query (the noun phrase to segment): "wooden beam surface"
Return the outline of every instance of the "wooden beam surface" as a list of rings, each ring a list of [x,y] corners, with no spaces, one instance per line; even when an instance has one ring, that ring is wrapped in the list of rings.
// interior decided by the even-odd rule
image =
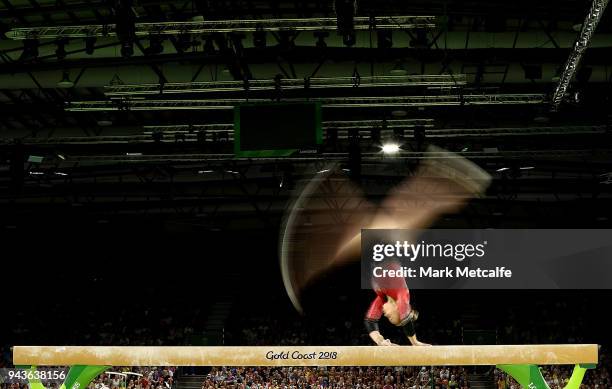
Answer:
[[[281,346],[159,346],[17,346],[13,347],[13,363],[17,365],[58,366],[81,365],[144,366],[315,366],[319,365],[336,366],[412,366],[531,364],[543,365],[562,364],[598,364],[598,346],[593,344],[578,344],[576,345],[493,345],[416,347],[410,346],[307,346],[303,347]]]

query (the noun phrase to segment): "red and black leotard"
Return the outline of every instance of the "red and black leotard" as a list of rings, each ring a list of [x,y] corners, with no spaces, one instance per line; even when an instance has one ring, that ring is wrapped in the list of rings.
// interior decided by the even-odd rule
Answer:
[[[410,303],[410,293],[404,278],[402,277],[388,277],[374,281],[373,288],[376,295],[365,315],[365,325],[368,332],[378,331],[378,322],[383,313],[383,306],[388,298],[392,298],[396,303],[400,319],[400,323],[406,335],[410,337],[415,335],[414,323],[414,317]],[[389,268],[395,268],[400,265],[396,263],[392,263],[386,266]]]

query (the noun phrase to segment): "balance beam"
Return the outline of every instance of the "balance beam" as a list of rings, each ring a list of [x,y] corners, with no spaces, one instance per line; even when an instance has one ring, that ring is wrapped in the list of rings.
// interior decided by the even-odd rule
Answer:
[[[208,346],[204,347],[186,346],[167,346],[163,347],[143,346],[128,347],[112,346],[14,346],[13,351],[13,365],[32,366],[61,366],[84,365],[111,366],[371,366],[444,366],[477,365],[554,365],[559,364],[596,365],[598,361],[598,346],[594,344],[550,345],[488,345],[416,347],[410,346],[308,346],[304,347],[280,346]]]

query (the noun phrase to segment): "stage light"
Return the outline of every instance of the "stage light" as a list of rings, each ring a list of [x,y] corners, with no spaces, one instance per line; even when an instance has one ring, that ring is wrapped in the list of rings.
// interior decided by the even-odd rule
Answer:
[[[403,109],[396,109],[391,112],[391,116],[399,118],[402,117],[406,117],[407,115],[407,111]]]
[[[260,49],[265,48],[267,44],[267,36],[266,31],[265,31],[260,28],[258,30],[253,33],[253,46]]]
[[[288,51],[292,50],[295,46],[295,44],[294,40],[295,36],[292,32],[288,31],[279,31],[279,41],[278,46],[281,51]]]
[[[356,36],[354,32],[350,32],[352,33],[347,33],[343,35],[343,43],[344,45],[349,47],[353,46],[356,42]]]
[[[23,45],[23,51],[20,57],[20,61],[25,61],[32,60],[37,58],[39,54],[39,41],[36,39],[25,39]]]
[[[394,66],[394,67],[390,72],[391,75],[396,76],[403,76],[407,75],[408,72],[407,71],[405,68],[404,63],[401,61],[397,61]]]
[[[427,36],[427,31],[424,29],[419,29],[415,30],[415,36],[410,42],[410,46],[417,49],[425,49],[429,47],[429,42]]]
[[[394,154],[399,152],[400,151],[400,147],[398,144],[394,143],[387,143],[382,146],[382,152],[385,154]]]
[[[216,53],[214,44],[212,36],[206,36],[204,41],[203,50],[204,54],[210,56],[215,55]]]
[[[177,53],[182,54],[191,48],[193,44],[191,38],[191,36],[187,34],[181,34],[179,35],[178,35],[175,41],[175,46]]]
[[[97,125],[101,127],[107,127],[113,125],[113,122],[110,116],[106,115],[105,115],[98,119],[97,121]]]
[[[337,30],[339,34],[344,35],[354,32],[354,17],[356,13],[356,8],[357,8],[355,0],[334,0],[334,10],[336,14]]]
[[[95,45],[97,38],[92,36],[85,38],[85,50],[86,54],[91,55],[93,54],[95,49]]]
[[[327,44],[325,40],[329,35],[330,34],[326,31],[317,31],[313,33],[316,38],[317,38],[316,47],[322,50],[327,48]]]
[[[67,52],[66,54],[65,46],[67,42],[67,39],[63,38],[59,38],[56,42],[57,47],[55,51],[58,60],[62,60],[65,59]]]
[[[381,49],[388,49],[392,47],[393,46],[392,31],[390,30],[378,30],[377,33],[378,48]]]
[[[123,42],[121,46],[121,54],[123,58],[128,58],[132,56],[134,52],[133,46],[133,42],[127,41],[125,42]]]
[[[162,37],[158,35],[151,35],[149,38],[149,47],[146,48],[144,54],[148,55],[152,55],[161,54],[164,50]]]
[[[500,172],[506,171],[510,169],[509,167],[503,167],[499,168],[495,171]]]
[[[56,85],[60,88],[65,88],[63,89],[71,88],[74,86],[74,82],[70,80],[69,75],[69,71],[65,70],[62,74],[62,79]]]
[[[116,33],[117,37],[121,43],[121,53],[122,57],[127,58],[132,56],[134,52],[133,45],[136,37],[135,16],[132,6],[132,0],[117,0],[115,8],[116,22]]]

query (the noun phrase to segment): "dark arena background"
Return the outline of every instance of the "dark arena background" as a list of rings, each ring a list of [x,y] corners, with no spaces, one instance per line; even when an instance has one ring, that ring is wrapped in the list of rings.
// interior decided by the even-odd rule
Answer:
[[[3,296],[0,314],[0,370],[14,368],[12,346],[78,345],[87,346],[351,346],[374,345],[364,326],[364,315],[374,293],[359,287],[359,262],[344,262],[306,281],[300,296],[303,312],[298,312],[288,295],[281,268],[283,238],[292,226],[287,217],[304,209],[299,202],[312,180],[333,170],[345,186],[308,193],[321,201],[299,223],[323,235],[364,211],[364,202],[379,205],[407,177],[417,176],[422,162],[437,157],[433,145],[474,163],[491,177],[491,182],[458,208],[441,213],[428,227],[436,229],[610,229],[612,225],[612,15],[604,0],[470,0],[298,0],[0,0],[0,287]],[[411,289],[410,302],[421,314],[415,325],[420,340],[436,345],[600,344],[598,366],[588,370],[580,389],[612,388],[611,327],[612,283],[605,289],[503,290]],[[519,384],[495,366],[373,366],[352,367],[113,366],[121,375],[103,373],[90,384],[89,389],[425,389],[519,389]],[[573,366],[551,364],[540,369],[550,389],[565,388]],[[411,347],[400,329],[381,319],[380,331],[394,343]],[[0,389],[25,389],[25,384],[9,382],[1,373]],[[314,250],[323,243],[315,239],[299,250]]]

